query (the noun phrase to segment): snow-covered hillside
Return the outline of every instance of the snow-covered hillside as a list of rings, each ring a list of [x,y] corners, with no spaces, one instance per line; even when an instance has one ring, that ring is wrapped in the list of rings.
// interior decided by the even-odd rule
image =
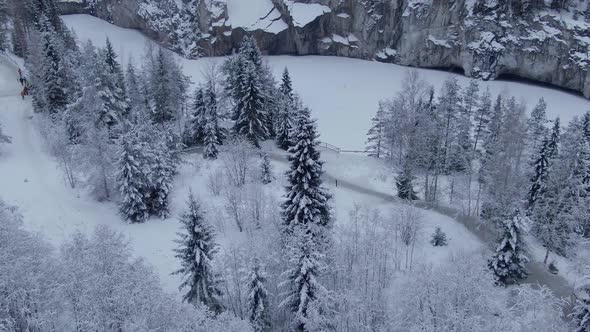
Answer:
[[[188,157],[175,182],[171,205],[171,218],[164,220],[155,219],[143,224],[129,224],[123,221],[115,204],[97,202],[83,189],[72,189],[67,185],[57,164],[45,149],[44,141],[37,128],[34,114],[29,99],[23,100],[18,96],[19,88],[16,79],[16,67],[2,58],[0,65],[0,122],[4,126],[6,134],[12,137],[13,143],[4,147],[0,160],[0,172],[11,175],[0,177],[0,197],[10,204],[17,205],[23,213],[26,229],[39,233],[57,247],[75,231],[89,233],[98,225],[107,225],[127,236],[136,255],[143,257],[156,268],[166,290],[175,293],[180,282],[179,277],[170,274],[179,267],[173,253],[175,234],[181,227],[177,217],[185,206],[185,200],[191,188],[199,197],[206,198],[211,216],[224,209],[224,200],[219,197],[212,197],[207,187],[207,179],[220,168],[220,161],[213,162],[201,160],[200,156],[194,155]],[[387,197],[392,192],[393,184],[377,180],[377,178],[387,178],[386,170],[375,172],[380,166],[370,159],[325,152],[324,157],[330,177],[351,181],[349,186],[343,180],[337,189],[333,180],[327,183],[335,195],[334,201],[335,215],[340,223],[346,223],[351,209],[356,204],[378,208],[386,215],[400,207],[379,196]],[[422,239],[416,250],[415,258],[437,264],[444,263],[451,254],[459,252],[477,252],[481,247],[480,241],[463,226],[450,218],[434,212],[424,212],[424,233],[431,234],[437,226],[452,236],[449,247],[434,248],[428,244],[427,239]],[[223,248],[232,248],[241,243],[246,248],[251,244],[230,225],[215,224],[221,231],[218,241]],[[271,190],[279,200],[283,192],[284,180],[275,182]],[[286,162],[275,162],[274,168],[277,176],[287,170]],[[353,188],[357,185],[375,193],[359,192]],[[272,144],[264,148],[272,150]]]
[[[284,56],[271,56],[267,58],[277,78],[286,66],[292,74],[295,89],[301,94],[306,104],[312,108],[312,114],[317,118],[321,135],[321,140],[347,150],[362,150],[365,146],[365,135],[379,100],[393,96],[400,90],[403,77],[409,68],[401,66],[376,62],[344,58],[311,56],[302,57]],[[505,93],[526,101],[530,110],[542,96],[548,104],[548,118],[560,117],[563,123],[590,110],[590,102],[584,98],[577,95],[555,89],[522,83],[503,81],[480,82],[483,89],[489,87],[492,94]],[[62,17],[66,24],[74,30],[81,41],[89,39],[98,45],[104,45],[107,36],[111,39],[122,61],[126,62],[132,57],[137,59],[141,57],[147,43],[153,43],[138,31],[120,28],[99,19],[86,15],[70,15]],[[212,62],[222,63],[222,58],[205,58],[197,60],[187,60],[179,57],[185,71],[196,84],[202,81],[204,69]],[[417,69],[424,78],[438,90],[448,75],[455,75],[442,71]],[[469,83],[467,78],[457,75],[463,85]]]

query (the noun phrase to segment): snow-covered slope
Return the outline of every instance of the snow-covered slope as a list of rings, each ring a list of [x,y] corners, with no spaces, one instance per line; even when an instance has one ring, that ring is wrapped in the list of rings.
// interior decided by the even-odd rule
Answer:
[[[7,175],[0,177],[0,196],[10,204],[19,206],[27,228],[40,233],[57,246],[75,231],[90,232],[96,225],[105,224],[123,233],[128,237],[136,255],[143,257],[156,268],[167,291],[176,292],[180,278],[169,274],[179,268],[173,252],[175,233],[181,229],[177,218],[191,189],[206,202],[208,209],[218,215],[224,211],[224,202],[221,197],[213,197],[207,188],[207,178],[220,168],[220,161],[211,162],[202,160],[199,156],[188,156],[175,181],[171,199],[171,218],[164,220],[153,219],[142,225],[131,225],[124,222],[119,215],[117,206],[111,202],[97,202],[87,194],[84,188],[73,189],[68,186],[56,162],[46,150],[29,98],[22,100],[18,95],[20,88],[16,79],[16,66],[0,57],[0,119],[6,134],[12,136],[13,143],[5,146],[0,157],[0,173]],[[386,215],[400,207],[389,199],[393,191],[389,171],[372,159],[359,156],[332,154],[325,152],[323,156],[328,173],[326,184],[334,194],[333,202],[337,228],[348,221],[348,213],[356,203],[381,209]],[[444,264],[454,252],[474,252],[481,248],[481,242],[459,223],[448,217],[432,212],[424,212],[424,233],[429,234],[438,225],[452,238],[449,246],[441,249],[434,249],[424,238],[416,248],[416,257],[434,263]],[[125,60],[134,53],[138,58],[146,42],[142,36],[134,31],[117,28],[100,21],[90,21],[88,17],[84,21],[93,24],[81,24],[78,28],[80,37],[93,35],[97,44],[102,43],[105,33],[109,35]],[[217,236],[222,248],[227,248],[231,245],[247,248],[251,244],[230,224],[226,224]],[[296,85],[301,88],[312,79],[307,68],[310,63],[305,61],[294,71],[300,71],[294,78],[301,81]],[[197,82],[206,63],[202,61],[190,62],[186,61],[185,66]],[[278,71],[286,64],[292,64],[300,58],[282,57],[277,59],[271,58],[272,64]],[[279,198],[283,191],[282,176],[267,189]],[[282,174],[287,168],[285,161],[277,160],[273,164],[276,175]],[[344,118],[347,112],[355,113],[355,107],[339,113],[324,113],[324,117]],[[347,66],[372,63],[354,61],[335,64],[341,70]],[[323,99],[331,100],[337,96],[316,92],[316,103]],[[328,62],[320,62],[313,70],[326,66]],[[336,131],[334,138],[346,136]],[[342,179],[336,188],[334,179]],[[328,129],[327,122],[319,130]],[[306,90],[311,100],[312,91]],[[215,223],[223,218],[214,218]],[[75,25],[69,18],[68,24]]]
[[[182,229],[177,217],[184,206],[189,189],[202,198],[218,232],[217,241],[224,250],[233,246],[246,250],[253,245],[244,233],[238,233],[235,226],[219,217],[223,212],[225,203],[221,197],[213,197],[207,188],[207,178],[219,169],[221,161],[204,161],[198,155],[188,156],[175,181],[171,199],[171,218],[165,220],[153,219],[143,224],[128,224],[122,220],[114,203],[98,203],[87,194],[83,188],[72,189],[67,184],[56,162],[45,149],[44,141],[36,125],[36,116],[33,112],[30,98],[23,100],[18,95],[20,88],[16,80],[16,67],[0,56],[0,119],[6,134],[12,136],[13,143],[5,146],[0,157],[0,172],[5,175],[0,178],[0,197],[10,204],[17,205],[24,216],[25,227],[30,231],[38,232],[57,247],[75,231],[91,232],[96,225],[107,225],[127,236],[136,255],[143,258],[155,267],[166,290],[175,293],[180,282],[179,277],[171,275],[179,266],[173,252],[175,245],[176,232]],[[380,209],[386,214],[400,208],[384,197],[391,193],[393,185],[376,181],[375,170],[377,166],[373,159],[325,153],[324,157],[330,175],[326,183],[334,194],[333,205],[338,227],[348,221],[348,214],[355,203]],[[477,238],[459,223],[445,216],[432,212],[424,212],[424,232],[429,235],[438,225],[453,238],[448,247],[434,248],[424,239],[417,245],[415,258],[436,264],[444,264],[454,252],[476,252],[482,247]],[[283,177],[278,176],[278,180],[267,189],[279,200],[285,184]],[[272,164],[276,174],[281,174],[288,168],[284,159],[280,158]],[[352,182],[337,187],[331,179],[345,177]],[[264,149],[272,149],[274,145],[270,144]],[[355,186],[363,186],[360,192]],[[379,195],[378,189],[386,192]],[[346,176],[352,172],[354,176]]]
[[[284,67],[288,67],[293,78],[295,89],[302,95],[304,102],[312,108],[313,115],[317,118],[322,140],[343,149],[362,150],[365,145],[365,135],[379,100],[394,96],[400,89],[403,78],[408,68],[391,64],[346,58],[310,56],[301,57],[285,56],[271,56],[266,58],[278,78]],[[553,118],[559,116],[563,123],[590,110],[590,102],[580,96],[554,89],[521,83],[502,81],[481,82],[482,89],[489,87],[493,94],[504,93],[526,101],[530,111],[541,96],[548,102],[548,117]],[[98,45],[104,45],[107,35],[111,40],[124,63],[131,57],[138,59],[142,57],[146,43],[152,42],[137,31],[118,27],[96,18],[86,15],[70,15],[62,17],[66,24],[75,31],[81,41],[89,39]],[[197,60],[187,60],[178,56],[187,74],[198,84],[202,79],[205,68],[212,62],[222,63],[223,58],[205,58]],[[456,75],[464,86],[469,80],[463,76],[435,70],[417,69],[425,80],[439,89],[445,79],[450,75]]]

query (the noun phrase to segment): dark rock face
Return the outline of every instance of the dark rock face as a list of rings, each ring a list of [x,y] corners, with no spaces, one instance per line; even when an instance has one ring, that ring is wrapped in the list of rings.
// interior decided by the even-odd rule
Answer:
[[[511,75],[546,83],[581,92],[590,98],[590,25],[578,9],[571,7],[560,12],[530,6],[503,3],[510,1],[469,0],[264,0],[272,3],[272,11],[284,28],[279,32],[263,28],[256,29],[231,26],[226,0],[183,0],[184,3],[197,1],[198,33],[183,36],[195,36],[200,54],[207,56],[232,54],[245,34],[253,34],[266,54],[327,55],[372,59],[411,66],[433,68],[453,68],[464,72],[467,76],[493,80],[502,75]],[[78,13],[92,14],[122,27],[139,29],[175,50],[174,33],[182,23],[183,17],[173,1],[139,0],[95,0],[90,4],[60,3],[63,14]],[[316,13],[301,22],[302,13]],[[247,0],[256,3],[262,0]]]

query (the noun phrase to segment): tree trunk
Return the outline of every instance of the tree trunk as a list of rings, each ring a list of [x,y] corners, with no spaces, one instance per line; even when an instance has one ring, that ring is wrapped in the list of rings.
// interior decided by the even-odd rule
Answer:
[[[546,265],[547,265],[547,261],[549,256],[549,248],[546,249],[546,253],[545,255],[543,264]]]

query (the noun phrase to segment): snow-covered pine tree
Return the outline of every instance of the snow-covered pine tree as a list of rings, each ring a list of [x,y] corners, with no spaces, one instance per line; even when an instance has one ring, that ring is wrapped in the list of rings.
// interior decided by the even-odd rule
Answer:
[[[488,263],[489,268],[493,271],[496,280],[496,284],[504,286],[515,283],[527,276],[525,264],[529,261],[526,255],[526,246],[524,242],[524,236],[529,222],[527,217],[517,210],[512,217],[503,221],[503,232],[499,241],[499,244],[492,258]]]
[[[552,162],[556,159],[558,153],[558,149],[560,137],[560,128],[559,119],[556,119],[550,137],[543,140],[537,157],[534,163],[534,174],[531,180],[532,184],[527,196],[527,211],[531,212],[534,207],[537,200],[546,193],[547,187],[547,183]]]
[[[275,178],[272,171],[272,164],[271,166],[269,155],[265,152],[262,157],[261,170],[261,182],[264,184],[268,184],[274,181]]]
[[[203,96],[204,112],[204,117],[203,121],[204,125],[203,129],[204,157],[208,159],[216,159],[219,151],[218,146],[222,144],[226,136],[225,134],[225,130],[219,126],[217,103],[217,98],[214,87],[212,82],[209,82]]]
[[[504,119],[504,110],[502,96],[498,95],[490,116],[489,120],[485,129],[482,129],[482,145],[484,153],[481,159],[480,174],[480,182],[483,183],[487,181],[491,175],[492,170],[495,157],[499,153],[501,148],[498,144],[501,135],[501,131]]]
[[[191,192],[188,198],[186,210],[180,216],[180,220],[184,228],[184,232],[178,233],[179,239],[176,240],[179,246],[175,251],[175,257],[180,260],[181,268],[173,273],[183,276],[183,280],[180,286],[180,289],[188,288],[187,293],[183,296],[183,300],[194,305],[204,304],[213,311],[218,313],[223,310],[223,306],[220,301],[221,291],[218,286],[218,277],[212,267],[211,262],[218,249],[217,245],[214,238],[215,236],[213,228],[208,221],[204,218],[202,208],[197,200]]]
[[[292,81],[287,67],[285,67],[283,73],[281,83],[279,89],[282,95],[289,99],[290,101],[294,101],[294,96],[292,84]]]
[[[449,243],[447,243],[447,238],[446,233],[443,232],[440,227],[436,227],[435,231],[432,235],[432,237],[430,243],[434,246],[445,246]]]
[[[173,96],[172,87],[173,83],[171,58],[161,47],[157,52],[151,70],[150,81],[152,105],[151,104],[152,120],[156,123],[161,124],[175,120],[178,110],[174,108],[174,104],[171,99]],[[181,79],[179,76],[175,79]]]
[[[259,259],[253,258],[247,281],[248,292],[246,302],[247,300],[247,312],[249,321],[250,321],[255,332],[266,332],[271,330],[271,324],[269,310],[268,292],[266,288],[266,277]]]
[[[147,97],[143,91],[142,81],[139,74],[133,64],[133,60],[129,60],[125,76],[130,109],[130,118],[131,122],[136,123],[140,118],[143,119],[147,115],[148,103]]]
[[[39,24],[40,26],[42,54],[43,57],[42,62],[42,72],[41,77],[44,83],[44,89],[43,93],[46,101],[46,111],[52,114],[58,113],[64,110],[67,104],[67,96],[64,88],[65,78],[63,74],[63,66],[61,50],[61,41],[58,35],[45,15],[42,15]]]
[[[372,124],[370,128],[367,133],[367,145],[366,150],[369,156],[377,158],[383,158],[386,154],[386,137],[387,115],[384,103],[380,101],[376,115],[372,119]]]
[[[205,116],[206,118],[205,97],[203,87],[198,87],[195,91],[192,104],[190,112],[190,116],[186,125],[184,142],[188,145],[193,145],[202,143],[204,138],[204,129],[206,122]]]
[[[560,119],[556,117],[551,133],[548,144],[548,157],[551,158],[555,158],[558,156],[559,152],[560,135],[561,135]]]
[[[463,92],[463,97],[462,95],[464,110],[469,117],[471,117],[474,111],[478,108],[479,104],[479,84],[477,80],[471,79],[469,84],[467,88]]]
[[[127,96],[127,88],[125,82],[125,78],[123,72],[119,63],[117,59],[117,56],[109,39],[107,37],[104,53],[105,62],[106,62],[108,70],[111,75],[111,78],[114,82],[113,96],[121,105],[122,108],[121,113],[121,117],[127,116],[130,109],[129,100]]]
[[[150,157],[148,166],[150,169],[149,194],[149,203],[148,205],[150,214],[156,215],[161,218],[167,218],[169,215],[169,195],[172,188],[173,177],[176,167],[175,162],[172,157],[168,147],[165,141],[158,140],[151,143],[150,151],[145,153]]]
[[[451,163],[451,169],[463,173],[471,172],[471,164],[473,156],[472,150],[474,145],[471,135],[473,122],[472,121],[473,112],[477,109],[479,88],[478,82],[472,79],[469,85],[463,92],[462,101],[462,107],[459,108],[456,138],[457,141],[451,153],[452,157],[450,161]]]
[[[576,302],[575,303],[572,314],[571,316],[574,324],[574,332],[585,332],[590,331],[590,276],[585,276],[578,284],[575,289]]]
[[[282,149],[287,150],[291,146],[290,135],[293,125],[293,120],[295,116],[297,105],[292,87],[292,82],[287,68],[285,68],[282,79],[282,83],[278,90],[281,92],[278,104],[278,112],[276,120],[276,126],[275,130],[277,146]]]
[[[412,173],[412,168],[411,161],[406,160],[400,173],[396,178],[397,196],[402,199],[407,200],[417,200],[418,196],[413,187],[413,183],[414,177]]]
[[[283,293],[284,299],[279,306],[289,308],[293,316],[291,324],[293,331],[303,332],[312,331],[330,331],[335,329],[331,325],[332,313],[329,292],[320,282],[321,273],[326,269],[325,256],[321,250],[321,245],[317,242],[310,229],[312,225],[296,224],[286,240],[286,256],[290,268],[282,274],[286,279],[281,285],[287,290]]]
[[[320,159],[320,154],[317,148],[318,138],[315,121],[311,117],[309,109],[305,108],[299,112],[292,134],[293,146],[289,148],[289,154],[290,169],[287,173],[288,182],[286,199],[282,206],[283,210],[283,220],[287,231],[298,225],[314,224],[314,233],[323,231],[331,226],[330,208],[328,202],[331,197],[330,193],[322,186],[322,163]]]
[[[124,84],[122,74],[119,69],[118,73],[112,73],[110,67],[108,60],[109,55],[106,49],[98,51],[98,54],[102,61],[97,62],[97,67],[94,72],[97,76],[96,83],[96,87],[101,98],[103,107],[101,114],[101,121],[108,126],[112,127],[120,123],[129,113],[129,102],[124,93]],[[116,61],[115,59],[111,59],[112,61]],[[119,77],[116,75],[122,75]]]
[[[453,159],[457,158],[454,147],[457,143],[457,138],[455,133],[458,133],[457,127],[458,123],[457,120],[462,112],[461,95],[461,89],[456,78],[454,77],[449,77],[444,83],[441,91],[441,95],[439,99],[438,110],[442,115],[443,131],[443,163],[446,171],[451,173],[457,171],[454,167],[458,164]]]
[[[533,209],[536,202],[540,195],[543,195],[546,189],[546,183],[548,175],[550,163],[549,150],[549,142],[546,138],[542,143],[537,158],[534,163],[535,172],[531,180],[532,184],[527,195],[527,209],[529,212]]]
[[[546,115],[546,111],[547,105],[543,97],[541,97],[531,113],[531,115],[527,122],[527,128],[531,145],[533,151],[538,151],[541,145],[548,134],[548,130],[546,126],[548,121]]]
[[[238,105],[238,117],[234,125],[234,130],[237,134],[242,135],[252,143],[256,147],[260,147],[260,142],[268,137],[269,134],[266,121],[266,114],[264,108],[264,97],[259,72],[256,71],[256,66],[251,62],[245,62],[243,70],[240,77],[241,99]]]
[[[120,208],[123,215],[132,223],[140,223],[146,221],[149,215],[149,208],[146,203],[149,183],[149,174],[144,163],[144,158],[143,153],[148,149],[147,145],[139,140],[137,132],[132,131],[120,137],[120,143],[119,158],[117,162],[117,181],[122,200]]]
[[[239,54],[243,55],[247,61],[251,62],[255,67],[256,70],[259,71],[261,70],[263,65],[262,56],[261,52],[257,45],[256,39],[252,36],[245,36],[242,40],[239,50]]]

